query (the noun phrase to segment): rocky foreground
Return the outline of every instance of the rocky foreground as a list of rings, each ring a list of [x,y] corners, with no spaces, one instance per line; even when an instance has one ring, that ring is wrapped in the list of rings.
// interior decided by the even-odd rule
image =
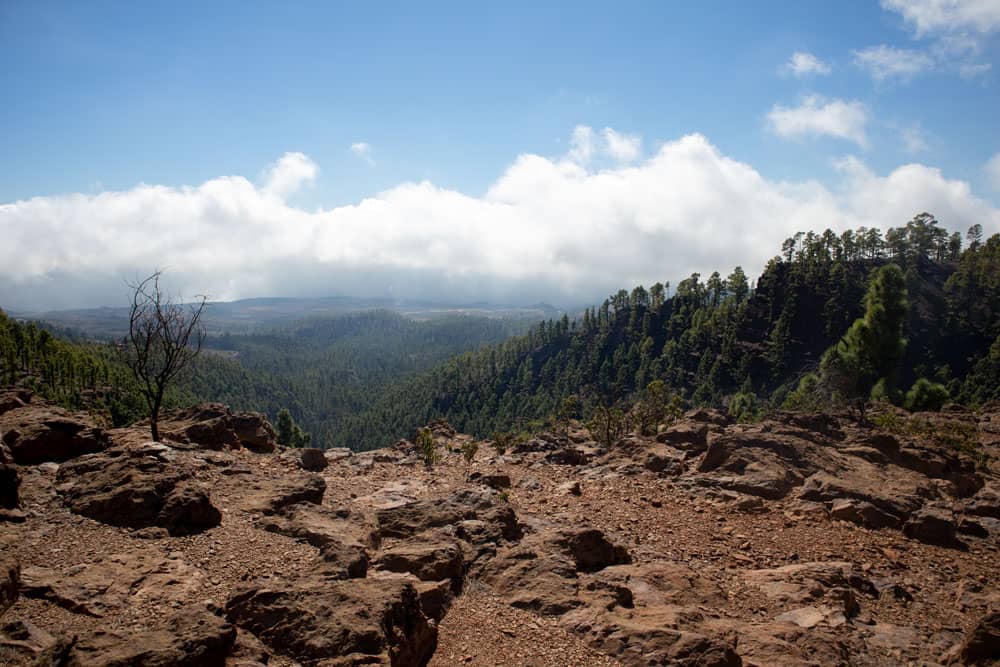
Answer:
[[[103,431],[86,417],[46,405],[26,392],[6,392],[0,403],[0,665],[675,665],[698,666],[991,664],[1000,658],[1000,408],[924,415],[920,432],[859,425],[845,416],[780,414],[752,426],[734,424],[718,412],[696,411],[653,437],[628,437],[608,452],[574,424],[563,433],[541,434],[502,454],[483,442],[469,464],[459,452],[471,440],[441,423],[432,425],[441,459],[429,469],[409,441],[373,453],[280,449],[264,417],[211,404],[166,416],[163,443],[150,443],[143,428]],[[977,446],[955,439],[970,432]]]

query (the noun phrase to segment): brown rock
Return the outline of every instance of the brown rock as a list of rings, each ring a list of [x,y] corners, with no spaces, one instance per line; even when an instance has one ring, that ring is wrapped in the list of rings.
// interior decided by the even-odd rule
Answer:
[[[226,604],[226,615],[229,620],[250,631],[273,649],[310,664],[323,660],[331,660],[331,664],[351,664],[372,663],[379,660],[397,665],[423,665],[429,660],[436,646],[437,631],[421,610],[418,593],[412,584],[400,580],[371,578],[346,581],[331,580],[316,572],[307,572],[298,578],[277,582],[262,582],[239,589]]]
[[[7,650],[8,658],[11,653],[26,661],[55,644],[57,640],[52,634],[30,622],[16,620],[0,625],[0,656]]]
[[[956,523],[951,512],[942,508],[928,506],[921,509],[913,514],[903,526],[903,533],[908,537],[925,543],[954,548],[962,548],[966,546],[956,538]]]
[[[20,506],[19,489],[21,482],[20,475],[15,465],[4,463],[0,463],[0,508],[5,509],[15,509]]]
[[[967,635],[961,650],[961,658],[967,664],[979,664],[989,661],[1000,659],[1000,611],[995,610],[985,615]]]
[[[0,432],[4,443],[10,450],[13,460],[20,465],[33,465],[49,461],[61,462],[86,454],[102,451],[109,446],[110,440],[106,432],[95,426],[88,416],[81,414],[73,414],[63,409],[43,404],[33,405],[29,407],[12,410],[0,416]]]
[[[486,486],[496,490],[510,489],[511,485],[511,481],[509,475],[501,473],[481,472],[477,471],[471,473],[468,478],[468,481]]]
[[[676,448],[689,451],[693,453],[701,453],[707,448],[709,427],[704,423],[695,423],[685,422],[671,427],[659,434],[656,438],[658,442],[664,443]]]
[[[326,468],[328,464],[327,460],[324,455],[323,450],[316,448],[304,448],[299,451],[299,465],[305,470],[314,472],[318,472]]]
[[[495,492],[488,489],[463,490],[443,499],[422,499],[391,507],[382,508],[376,512],[382,537],[407,538],[430,529],[455,524],[465,520],[482,520],[495,527],[501,538],[510,540],[520,538],[520,528],[511,510],[497,503]]]
[[[449,580],[455,593],[461,589],[464,570],[463,552],[457,540],[442,531],[429,531],[403,542],[396,544],[380,553],[374,564],[376,568],[391,572],[412,574],[422,581],[436,582],[442,580]]]
[[[17,601],[20,588],[20,567],[18,562],[9,556],[0,556],[0,616]]]
[[[207,490],[193,481],[191,471],[175,463],[168,463],[158,456],[145,454],[145,450],[120,449],[78,458],[61,466],[57,475],[58,489],[73,512],[112,525],[135,528],[162,526],[175,535],[188,534],[218,525],[222,515],[210,502]]]
[[[232,427],[239,441],[245,448],[258,453],[270,453],[276,450],[276,434],[273,427],[264,414],[257,412],[241,412],[232,414]]]
[[[30,403],[33,395],[31,391],[26,389],[9,389],[0,392],[0,416],[8,412],[25,407]]]
[[[297,474],[273,479],[256,479],[248,483],[242,480],[237,483],[242,496],[240,503],[241,507],[248,511],[266,514],[274,514],[286,507],[304,502],[320,505],[326,490],[326,483],[321,476]]]
[[[29,598],[44,599],[73,612],[96,617],[104,617],[140,603],[151,601],[159,603],[181,601],[194,594],[206,584],[203,573],[181,560],[164,557],[157,549],[139,549],[132,551],[106,556],[92,563],[74,566],[63,571],[37,566],[26,567],[22,574],[22,596]]]
[[[301,502],[281,508],[277,513],[263,518],[258,525],[265,530],[301,539],[316,547],[321,548],[335,544],[357,544],[374,549],[378,548],[380,540],[376,519],[372,514],[359,510],[342,507],[332,508],[308,502]]]
[[[71,639],[61,641],[41,654],[35,663],[36,667],[164,667],[223,667],[236,638],[236,628],[205,609],[191,609],[182,612],[166,621],[161,629],[126,633],[112,630],[99,630],[75,636]]]
[[[884,512],[870,503],[858,500],[841,498],[833,501],[830,510],[830,516],[834,519],[846,521],[867,527],[877,529],[889,527],[898,527],[900,522],[898,517]]]

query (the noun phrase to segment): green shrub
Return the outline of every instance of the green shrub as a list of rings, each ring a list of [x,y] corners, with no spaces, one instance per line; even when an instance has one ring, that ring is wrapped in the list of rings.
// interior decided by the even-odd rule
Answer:
[[[925,378],[920,378],[913,385],[906,395],[905,400],[905,407],[912,412],[921,411],[938,411],[950,398],[947,388],[942,384],[932,382]]]
[[[424,427],[419,429],[417,437],[417,446],[421,457],[427,467],[432,467],[439,457],[436,449],[436,445],[433,434],[429,428]]]
[[[461,452],[468,465],[472,463],[479,448],[479,441],[470,440],[469,441],[463,442],[461,446]]]

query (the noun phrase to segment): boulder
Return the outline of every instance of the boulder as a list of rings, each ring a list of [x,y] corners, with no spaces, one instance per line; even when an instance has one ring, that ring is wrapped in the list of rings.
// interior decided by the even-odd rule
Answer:
[[[327,664],[363,664],[424,665],[436,649],[437,629],[421,610],[419,596],[413,584],[400,579],[369,578],[346,581],[331,580],[318,571],[307,571],[298,577],[279,581],[264,581],[246,586],[236,591],[226,604],[226,616],[230,621],[251,632],[271,648],[307,664],[330,660]]]
[[[62,571],[38,566],[27,566],[22,573],[21,593],[24,597],[43,599],[75,613],[96,617],[110,616],[140,602],[179,603],[196,594],[205,586],[205,574],[177,558],[164,557],[158,549],[146,548],[106,556],[94,562],[71,567]]]
[[[496,528],[497,537],[508,540],[519,539],[521,530],[510,508],[496,503],[496,493],[489,489],[480,488],[460,491],[448,497],[437,499],[422,499],[391,507],[381,508],[377,512],[380,534],[384,537],[404,539],[433,528],[456,524],[466,520],[481,520]]]
[[[935,493],[932,486],[907,478],[902,479],[889,473],[879,470],[873,465],[864,461],[857,461],[861,465],[870,467],[861,471],[856,475],[834,475],[823,471],[817,472],[806,479],[799,493],[800,499],[818,502],[831,502],[843,499],[854,499],[873,505],[899,525],[910,514],[920,508],[928,497],[934,497]]]
[[[631,557],[625,548],[613,543],[598,529],[584,527],[576,529],[543,529],[524,538],[519,544],[500,550],[494,559],[484,564],[478,573],[480,579],[491,586],[513,606],[534,611],[544,615],[558,616],[587,603],[580,593],[580,577],[585,574],[597,572],[614,565],[631,562]]]
[[[31,401],[33,395],[31,391],[26,389],[9,389],[0,392],[0,416],[10,411],[26,407]]]
[[[19,595],[20,585],[20,567],[18,562],[11,557],[0,554],[0,615],[13,605],[16,601]]]
[[[299,451],[299,465],[305,470],[314,472],[318,472],[326,468],[328,464],[327,460],[324,455],[323,450],[316,448],[304,448]]]
[[[632,559],[629,553],[625,548],[610,541],[603,532],[595,528],[581,528],[579,529],[564,529],[556,531],[547,537],[546,541],[573,559],[576,570],[580,572],[594,572],[610,566],[630,563]]]
[[[0,509],[15,509],[20,506],[19,489],[21,481],[19,472],[15,466],[7,463],[0,463]]]
[[[899,518],[881,510],[870,503],[854,499],[841,498],[833,501],[830,510],[830,517],[837,520],[847,521],[870,528],[877,529],[899,526],[900,522]]]
[[[43,652],[35,663],[36,667],[90,666],[113,667],[223,667],[236,639],[236,627],[204,608],[193,608],[181,612],[166,621],[159,629],[129,632],[114,630],[98,630],[79,634],[70,639],[62,640]]]
[[[270,453],[275,451],[276,445],[276,433],[264,414],[257,412],[239,412],[232,415],[232,427],[239,441],[245,448],[258,453]]]
[[[613,656],[623,665],[684,665],[702,667],[734,667],[741,664],[731,632],[715,630],[706,617],[710,610],[725,605],[726,597],[722,590],[708,578],[683,564],[662,561],[638,565],[611,566],[595,573],[579,575],[577,583],[580,604],[557,619],[560,625],[582,636],[594,648]]]
[[[57,489],[73,512],[111,525],[134,528],[157,526],[165,528],[173,535],[190,534],[218,525],[222,514],[211,504],[207,489],[194,480],[191,470],[148,453],[141,448],[134,450],[125,449],[84,456],[60,466],[57,476]]]
[[[326,484],[322,477],[316,475],[294,474],[277,478],[255,479],[248,483],[240,480],[238,489],[242,496],[239,502],[242,509],[267,515],[278,513],[284,508],[295,504],[305,502],[320,505],[326,490]]]
[[[0,656],[7,652],[6,657],[21,658],[25,663],[46,649],[56,644],[57,640],[55,636],[30,622],[15,620],[0,626]],[[16,658],[12,663],[16,664],[19,662]]]
[[[512,486],[510,478],[507,474],[492,472],[483,472],[477,471],[471,473],[468,477],[469,482],[480,484],[499,491],[504,489],[508,489]]]
[[[424,533],[405,541],[396,544],[380,553],[374,563],[375,568],[391,572],[412,574],[422,581],[429,582],[448,580],[453,590],[457,592],[461,589],[464,572],[464,562],[463,551],[457,540],[442,530]]]
[[[950,511],[940,507],[927,506],[914,513],[903,526],[903,532],[906,536],[928,544],[956,548],[963,548],[966,546],[956,538],[957,527],[954,517]]]
[[[709,408],[697,408],[686,413],[684,416],[687,420],[699,423],[704,423],[722,427],[732,424],[734,420],[731,416],[718,410]]]
[[[339,544],[356,544],[373,549],[378,549],[380,540],[377,522],[372,514],[359,510],[343,507],[331,508],[309,502],[302,502],[284,507],[274,514],[262,518],[258,524],[262,529],[303,540],[318,548]]]
[[[708,445],[709,426],[704,423],[697,423],[685,422],[671,427],[657,435],[656,440],[682,450],[697,454],[705,451]]]
[[[320,555],[323,562],[322,569],[326,576],[333,579],[353,579],[364,578],[367,574],[370,563],[369,551],[361,544],[349,542],[333,542],[321,548]]]
[[[205,403],[181,410],[165,411],[161,416],[159,426],[164,438],[180,443],[215,450],[243,446],[252,451],[260,453],[270,453],[276,449],[276,433],[264,414],[257,412],[241,412],[233,413],[226,405],[219,403]]]
[[[986,486],[966,502],[965,509],[965,513],[978,516],[982,516],[1000,519],[1000,494],[994,486]]]
[[[166,528],[171,535],[176,536],[194,533],[221,524],[221,511],[212,504],[207,487],[188,481],[177,485],[167,496],[157,518],[156,525]]]
[[[34,465],[49,461],[62,462],[86,454],[99,452],[109,447],[110,439],[107,433],[92,422],[88,415],[74,414],[57,407],[33,404],[28,408],[11,410],[0,416],[0,435],[4,444],[9,448],[14,462],[21,465]]]
[[[961,652],[961,659],[966,664],[981,664],[1000,659],[1000,610],[994,610],[982,617],[967,635],[962,645]]]

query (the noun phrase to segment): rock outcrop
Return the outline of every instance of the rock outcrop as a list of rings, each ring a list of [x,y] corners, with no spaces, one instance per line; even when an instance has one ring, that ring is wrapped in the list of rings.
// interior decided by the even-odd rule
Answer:
[[[158,526],[164,528],[172,535],[188,534],[219,525],[222,513],[211,503],[208,487],[197,482],[191,470],[171,460],[171,456],[164,446],[151,443],[145,447],[116,449],[80,457],[59,467],[57,478],[59,492],[73,512],[111,525],[135,528]]]
[[[442,460],[427,468],[409,440],[377,452],[276,449],[267,420],[210,404],[165,415],[165,442],[149,443],[142,427],[113,430],[110,446],[63,461],[22,464],[0,446],[0,483],[8,469],[21,484],[0,486],[0,505],[23,506],[22,523],[0,522],[0,658],[20,665],[307,665],[589,665],[612,667],[666,664],[692,667],[987,664],[996,660],[1000,499],[996,462],[1000,441],[990,430],[977,468],[965,452],[927,438],[886,431],[839,416],[779,413],[757,424],[738,424],[717,411],[697,410],[650,436],[629,433],[610,448],[597,444],[578,422],[528,439],[502,455],[482,442],[471,462],[462,458],[461,445],[471,440],[441,421],[431,426]],[[1,418],[31,421],[50,407],[30,397],[0,395]],[[961,419],[966,423],[1000,423],[954,409],[927,419]]]
[[[437,630],[421,610],[418,593],[412,585],[399,580],[370,578],[345,581],[327,579],[320,568],[289,581],[255,583],[237,591],[226,604],[227,619],[251,632],[273,648],[310,664],[322,661],[330,665],[372,664],[423,665],[429,660],[436,646]]]
[[[33,404],[30,409],[26,407],[10,409],[0,415],[0,438],[9,449],[14,462],[20,465],[34,465],[46,462],[62,462],[84,454],[99,452],[109,447],[110,438],[104,430],[98,427],[84,414],[75,414],[53,406]]]
[[[166,620],[159,629],[131,632],[124,632],[113,630],[98,630],[62,639],[39,656],[34,664],[38,667],[53,667],[99,665],[106,667],[131,667],[141,665],[145,667],[223,667],[236,639],[236,628],[208,610],[192,609],[178,614]]]

